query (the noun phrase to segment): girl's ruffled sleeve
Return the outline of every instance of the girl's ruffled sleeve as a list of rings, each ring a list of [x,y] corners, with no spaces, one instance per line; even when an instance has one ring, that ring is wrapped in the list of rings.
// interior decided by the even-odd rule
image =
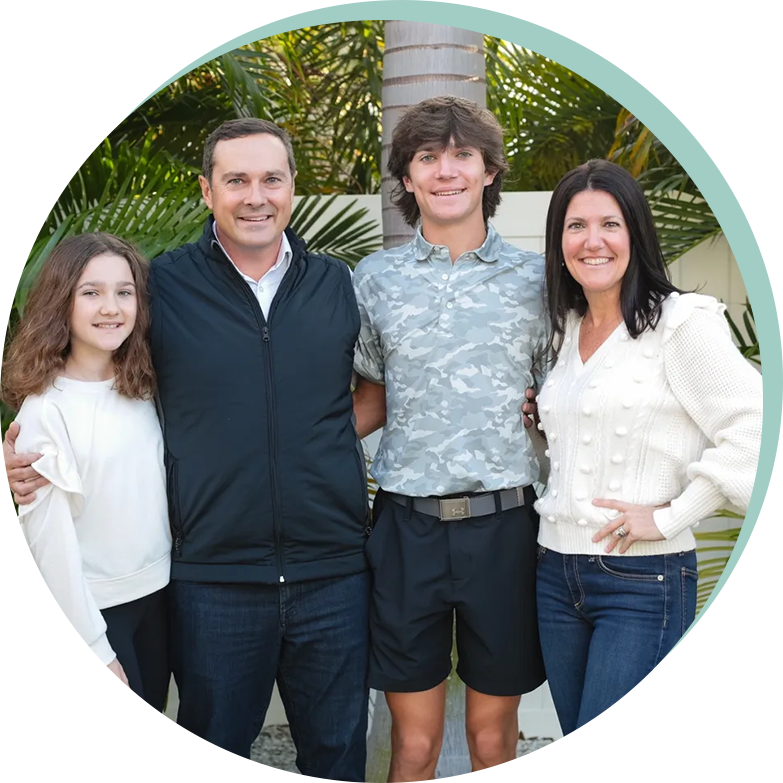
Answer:
[[[21,429],[15,448],[20,453],[40,452],[43,456],[32,466],[51,483],[36,491],[34,503],[19,507],[19,519],[31,552],[46,583],[63,611],[82,637],[106,665],[116,657],[106,635],[107,626],[95,602],[83,572],[81,551],[76,531],[76,519],[83,510],[84,500],[78,467],[61,411],[46,398],[32,397],[26,400],[17,417]]]

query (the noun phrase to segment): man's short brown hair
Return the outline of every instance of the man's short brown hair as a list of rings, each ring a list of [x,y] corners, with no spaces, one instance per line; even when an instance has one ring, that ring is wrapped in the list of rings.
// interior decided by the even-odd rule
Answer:
[[[202,164],[202,173],[205,179],[211,184],[211,178],[214,167],[214,150],[219,141],[245,137],[260,134],[268,134],[279,138],[285,147],[291,176],[293,178],[296,173],[296,165],[290,136],[284,129],[269,121],[256,118],[239,118],[224,122],[210,134],[205,143]]]

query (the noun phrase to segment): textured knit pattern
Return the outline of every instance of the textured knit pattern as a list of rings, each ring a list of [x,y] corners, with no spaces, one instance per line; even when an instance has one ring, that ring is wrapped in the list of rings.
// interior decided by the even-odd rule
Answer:
[[[415,497],[500,489],[529,484],[538,479],[539,470],[532,443],[523,425],[521,411],[526,388],[533,386],[532,359],[545,340],[542,288],[543,260],[539,255],[508,245],[490,225],[482,247],[463,254],[452,264],[447,247],[430,245],[419,232],[413,241],[398,248],[378,252],[364,259],[355,269],[354,284],[361,317],[361,329],[355,360],[355,370],[370,381],[386,384],[387,420],[372,468],[373,475],[383,489]]]
[[[541,419],[549,442],[550,476],[545,494],[535,505],[541,516],[540,545],[565,554],[604,554],[606,542],[593,543],[590,538],[617,512],[592,506],[593,499],[604,498],[646,505],[672,504],[653,513],[656,524],[667,540],[656,542],[635,541],[627,555],[657,554],[691,550],[696,544],[690,528],[719,508],[731,504],[746,511],[754,484],[760,446],[762,415],[762,377],[739,353],[731,340],[722,305],[713,298],[697,294],[671,295],[664,303],[658,327],[632,340],[622,323],[584,364],[577,349],[581,319],[570,314],[560,355],[538,398]]]

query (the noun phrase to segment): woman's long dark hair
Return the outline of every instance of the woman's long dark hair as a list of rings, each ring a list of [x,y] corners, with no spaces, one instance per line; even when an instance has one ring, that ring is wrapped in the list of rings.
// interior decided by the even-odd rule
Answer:
[[[573,310],[583,316],[587,309],[587,301],[581,286],[571,275],[566,266],[562,250],[563,230],[568,207],[574,196],[583,191],[601,191],[609,194],[618,202],[630,236],[630,257],[627,269],[621,281],[620,303],[623,319],[631,337],[635,338],[648,329],[654,329],[660,318],[662,301],[670,294],[679,290],[672,284],[658,239],[651,210],[643,191],[632,175],[620,166],[605,160],[591,160],[563,176],[553,192],[547,215],[546,229],[545,274],[550,333],[545,353],[552,351],[555,355],[563,337],[568,311]]]

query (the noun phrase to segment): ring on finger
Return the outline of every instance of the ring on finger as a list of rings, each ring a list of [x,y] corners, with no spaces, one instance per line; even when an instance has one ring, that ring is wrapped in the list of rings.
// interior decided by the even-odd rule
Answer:
[[[623,525],[622,524],[614,531],[614,535],[620,538],[625,538],[628,534]]]

